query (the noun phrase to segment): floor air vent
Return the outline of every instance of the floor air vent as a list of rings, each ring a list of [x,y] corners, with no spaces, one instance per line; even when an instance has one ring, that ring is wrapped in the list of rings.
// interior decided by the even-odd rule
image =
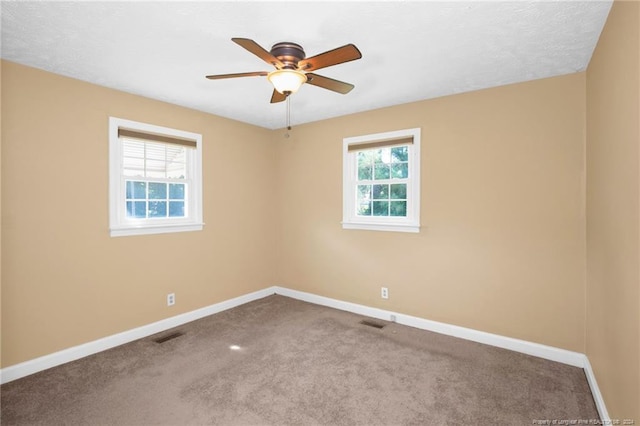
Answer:
[[[185,333],[179,332],[175,332],[155,339],[154,338],[154,342],[159,343],[163,343],[170,340],[174,339],[183,335]]]
[[[381,329],[385,327],[385,326],[386,325],[382,324],[367,320],[363,320],[359,323],[370,327]]]

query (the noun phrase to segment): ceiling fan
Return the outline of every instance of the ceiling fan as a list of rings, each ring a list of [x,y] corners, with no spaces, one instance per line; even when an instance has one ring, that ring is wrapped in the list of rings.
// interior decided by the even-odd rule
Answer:
[[[291,94],[296,92],[302,84],[306,83],[342,94],[346,94],[353,89],[354,85],[319,75],[311,72],[323,68],[359,59],[363,56],[355,45],[350,44],[307,58],[301,45],[290,42],[275,43],[269,52],[263,48],[253,40],[244,38],[231,38],[234,42],[273,66],[277,69],[270,72],[262,71],[215,75],[209,75],[205,77],[212,80],[229,78],[259,76],[266,76],[273,85],[274,89],[271,99],[271,103],[282,102]]]

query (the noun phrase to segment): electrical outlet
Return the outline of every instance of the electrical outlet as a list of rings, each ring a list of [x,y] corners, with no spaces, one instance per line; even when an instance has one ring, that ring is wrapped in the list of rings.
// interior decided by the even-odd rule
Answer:
[[[389,292],[387,287],[382,287],[381,290],[381,298],[386,299],[390,298],[389,297]]]
[[[167,295],[167,306],[171,306],[175,304],[175,293],[171,293]]]

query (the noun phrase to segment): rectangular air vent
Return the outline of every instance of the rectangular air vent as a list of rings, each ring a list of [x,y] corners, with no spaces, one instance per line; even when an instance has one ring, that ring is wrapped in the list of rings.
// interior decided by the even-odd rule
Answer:
[[[383,324],[378,323],[368,320],[363,320],[359,323],[370,327],[381,329],[385,327],[385,325]]]
[[[174,339],[183,335],[185,333],[179,332],[175,332],[155,339],[154,338],[154,342],[159,343],[163,343],[170,340]]]

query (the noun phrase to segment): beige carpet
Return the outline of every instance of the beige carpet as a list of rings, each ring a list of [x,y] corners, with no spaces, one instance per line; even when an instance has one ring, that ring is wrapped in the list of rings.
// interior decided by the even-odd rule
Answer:
[[[1,425],[45,424],[50,425],[215,425],[219,424],[310,425],[350,425],[533,424],[534,420],[555,419],[597,419],[597,413],[583,370],[565,365],[505,350],[390,323],[381,329],[359,324],[363,317],[279,296],[272,296],[193,322],[170,331],[134,342],[6,384],[1,387]],[[183,335],[158,344],[153,340],[179,330]]]

